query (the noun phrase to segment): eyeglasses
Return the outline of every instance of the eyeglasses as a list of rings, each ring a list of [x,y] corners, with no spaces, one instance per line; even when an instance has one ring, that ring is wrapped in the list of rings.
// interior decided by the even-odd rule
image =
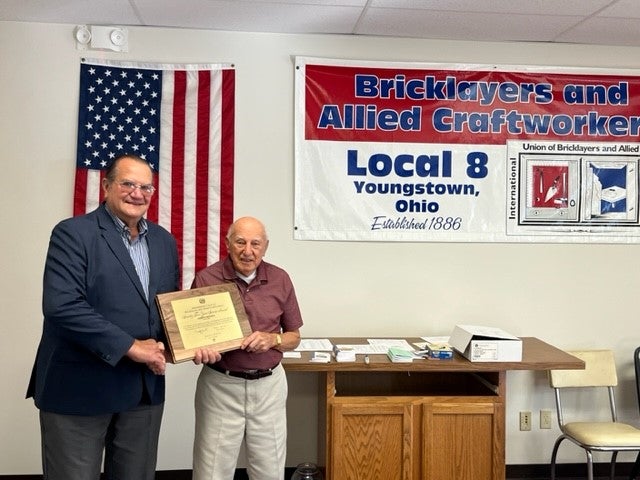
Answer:
[[[127,194],[131,194],[135,190],[139,188],[141,193],[145,196],[149,196],[153,195],[156,189],[153,185],[147,184],[137,184],[133,182],[129,181],[120,181],[122,182],[117,182],[120,187],[122,191],[126,192]]]

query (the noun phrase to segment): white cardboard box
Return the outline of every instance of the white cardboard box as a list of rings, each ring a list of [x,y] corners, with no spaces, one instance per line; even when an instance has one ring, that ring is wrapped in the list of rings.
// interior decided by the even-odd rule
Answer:
[[[522,341],[518,338],[498,328],[470,325],[456,325],[449,339],[449,344],[460,353],[473,362],[497,362],[522,361]]]

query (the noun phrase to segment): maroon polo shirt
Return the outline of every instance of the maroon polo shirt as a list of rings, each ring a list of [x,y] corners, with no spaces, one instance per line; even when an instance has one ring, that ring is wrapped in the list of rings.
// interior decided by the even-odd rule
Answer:
[[[303,324],[301,314],[292,282],[288,274],[281,268],[262,260],[258,267],[255,277],[248,286],[244,280],[237,277],[231,259],[228,257],[197,272],[191,288],[197,288],[225,283],[235,283],[238,287],[252,330],[257,331],[277,333],[290,331],[299,329]],[[226,370],[235,371],[272,368],[282,360],[282,352],[273,348],[263,353],[251,353],[240,349],[222,353],[222,359],[216,364]]]

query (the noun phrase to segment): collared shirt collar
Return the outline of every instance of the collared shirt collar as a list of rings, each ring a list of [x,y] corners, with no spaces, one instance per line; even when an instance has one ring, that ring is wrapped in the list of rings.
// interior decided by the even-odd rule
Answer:
[[[225,279],[229,280],[233,280],[237,278],[242,279],[245,283],[250,284],[254,279],[262,283],[266,281],[266,273],[263,267],[264,260],[260,263],[252,276],[248,277],[243,276],[236,271],[233,265],[231,258],[228,255],[224,262],[223,267],[223,275]]]
[[[105,203],[105,208],[107,212],[114,222],[118,231],[121,236],[131,242],[131,235],[129,227],[118,217],[113,213]],[[148,230],[148,225],[146,220],[144,217],[139,220],[138,225],[138,233],[139,237],[144,237]]]

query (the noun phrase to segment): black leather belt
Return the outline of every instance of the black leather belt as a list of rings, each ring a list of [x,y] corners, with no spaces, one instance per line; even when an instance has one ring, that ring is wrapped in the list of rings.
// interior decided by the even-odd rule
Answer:
[[[248,380],[254,380],[266,377],[272,375],[274,367],[269,369],[263,370],[259,370],[231,371],[225,369],[221,367],[216,364],[207,364],[207,366],[214,370],[224,374],[230,376],[241,378]]]

